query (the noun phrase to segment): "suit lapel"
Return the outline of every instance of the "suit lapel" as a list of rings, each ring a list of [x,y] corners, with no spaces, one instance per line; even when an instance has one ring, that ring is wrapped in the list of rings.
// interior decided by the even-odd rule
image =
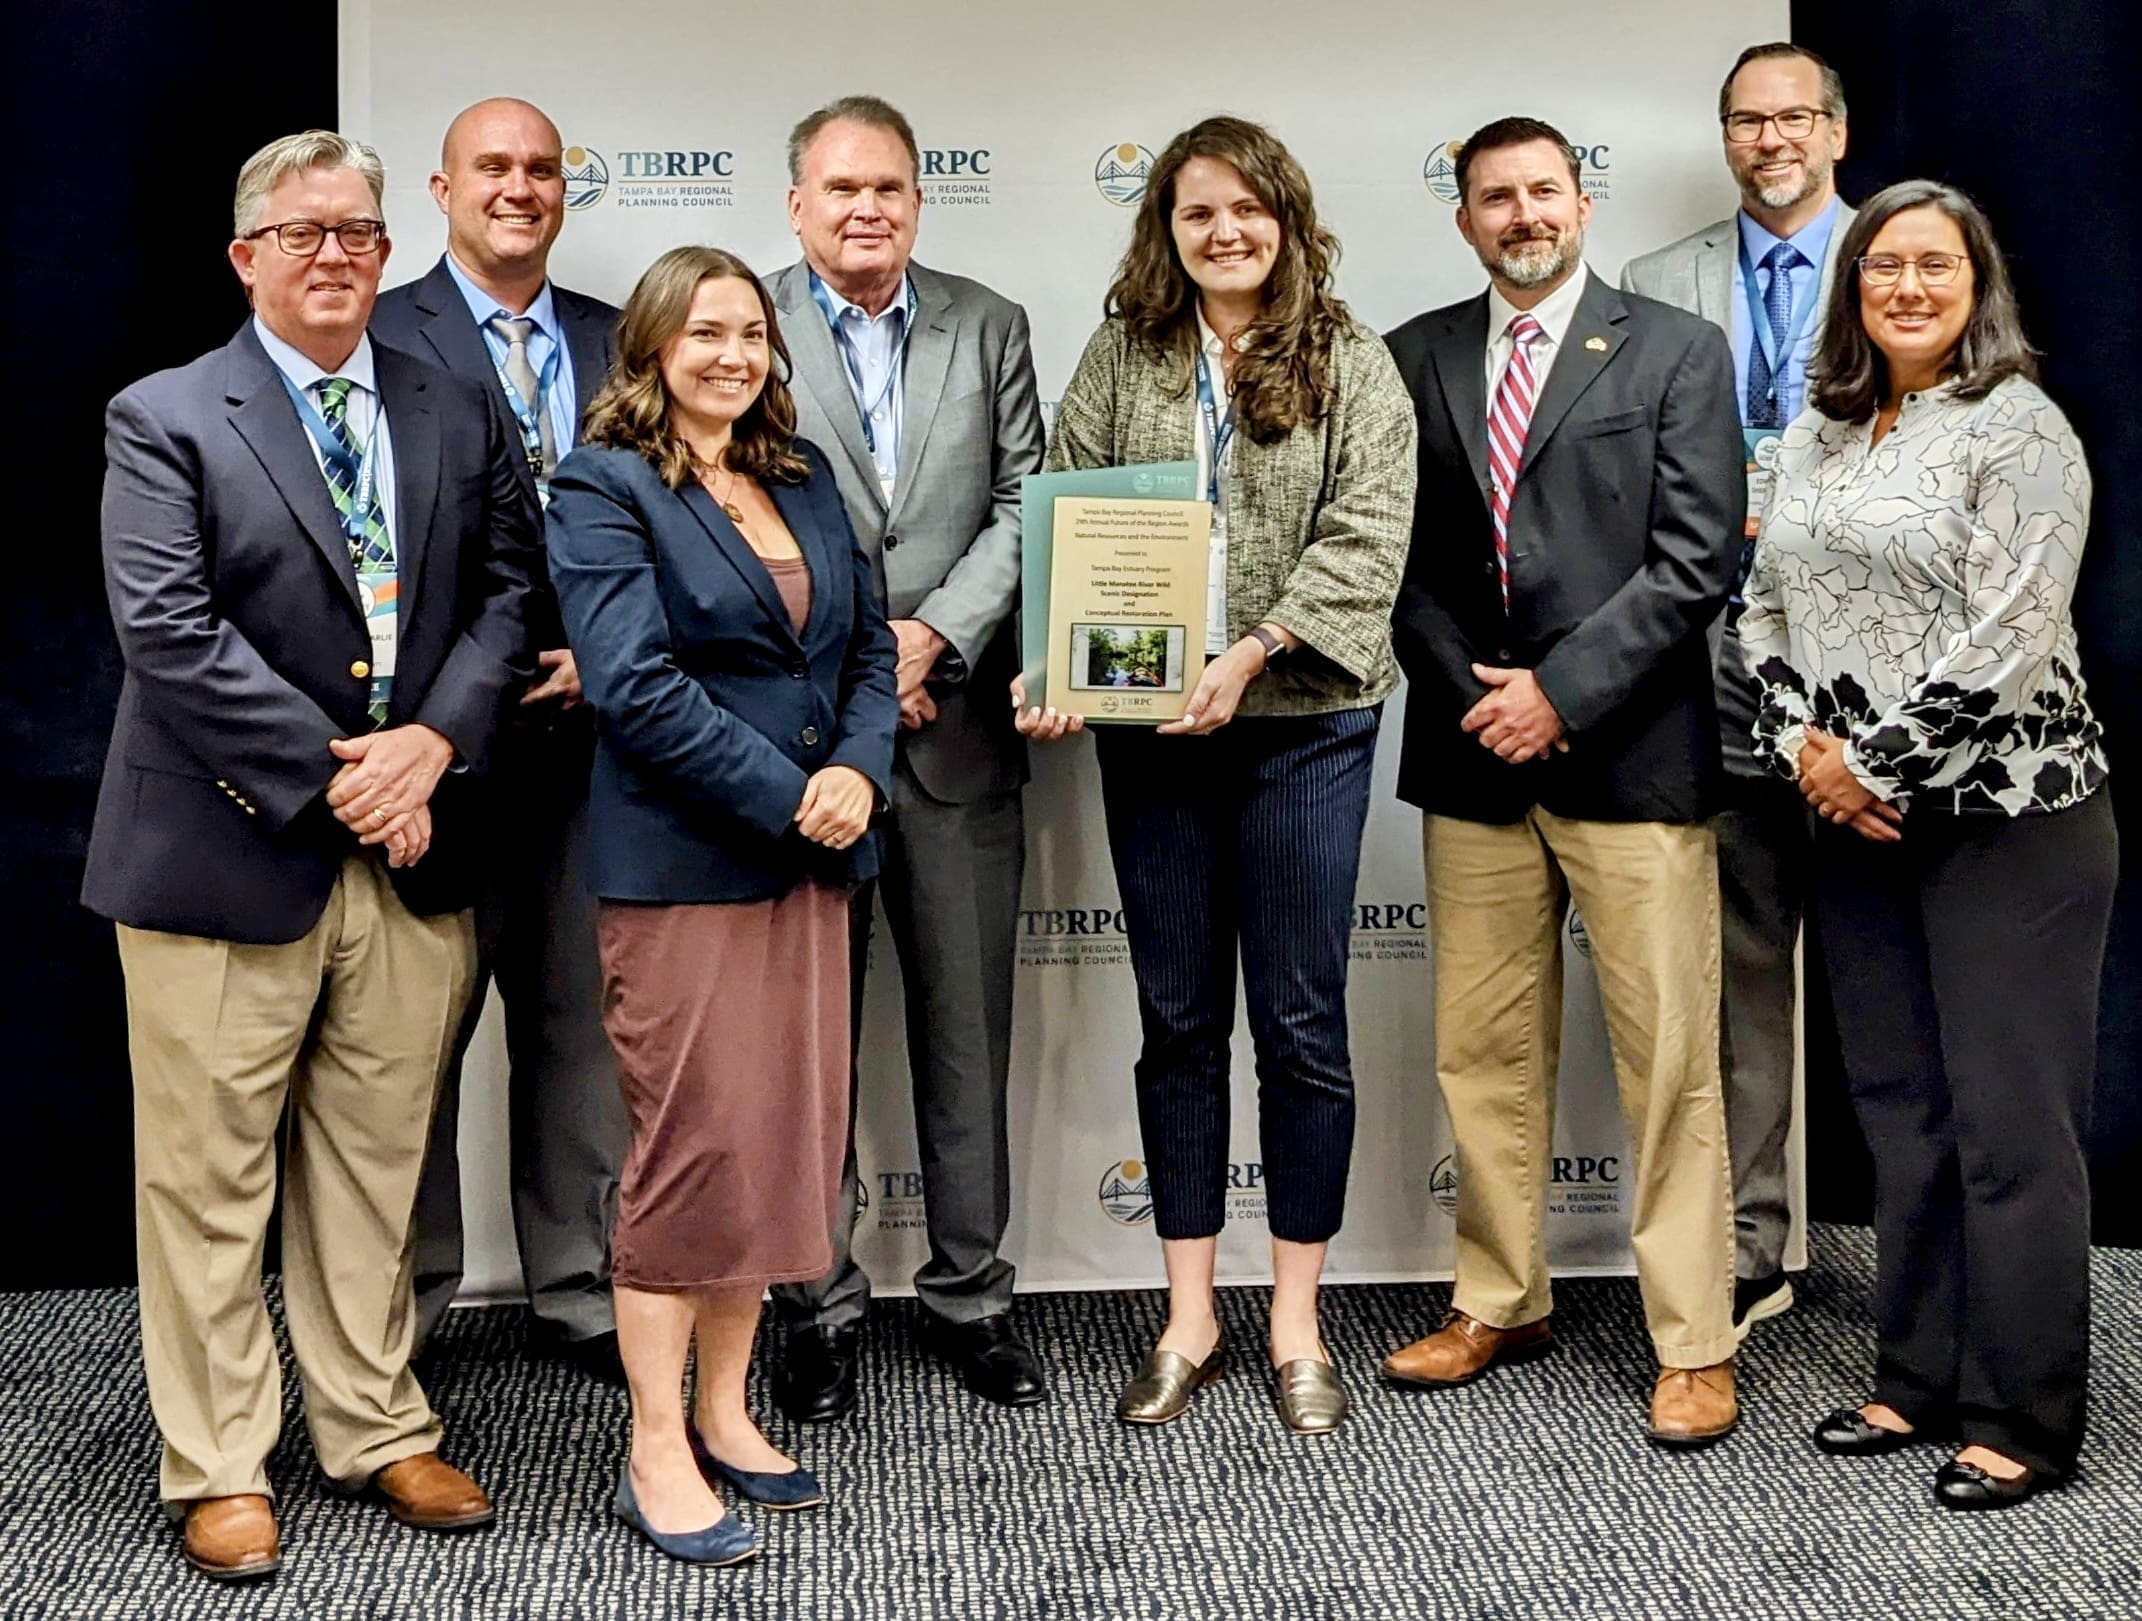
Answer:
[[[903,398],[900,458],[893,502],[896,510],[915,483],[921,460],[942,396],[956,339],[956,321],[949,297],[937,279],[925,270],[911,265],[909,273],[917,293],[916,326],[907,343],[902,380]]]
[[[848,590],[847,576],[837,565],[827,527],[818,520],[806,485],[774,484],[769,487],[776,506],[799,547],[808,567],[812,585],[811,599],[800,640],[808,647],[819,631],[834,603],[836,592]],[[783,624],[790,624],[784,608]]]
[[[589,309],[573,296],[553,286],[553,300],[572,367],[576,409],[581,423],[585,421],[588,408],[605,381],[614,357],[614,323],[610,317]],[[575,440],[579,438],[577,422]]]
[[[1519,478],[1537,461],[1543,447],[1577,401],[1612,360],[1626,336],[1620,325],[1626,318],[1626,305],[1606,281],[1587,272],[1585,286],[1535,406],[1519,468]]]
[[[253,451],[274,487],[340,582],[352,610],[361,616],[362,608],[349,546],[320,466],[278,371],[262,347],[249,321],[227,351],[229,367],[226,395],[233,427]]]
[[[1430,349],[1452,426],[1463,446],[1474,477],[1474,485],[1485,503],[1490,480],[1487,439],[1485,374],[1487,341],[1487,299],[1484,293],[1457,313],[1450,325],[1432,340]]]
[[[1839,261],[1842,246],[1856,212],[1853,208],[1840,202],[1833,222],[1824,260],[1820,268],[1817,292],[1817,302],[1811,323],[1812,335],[1818,343]]]
[[[792,643],[797,640],[789,614],[769,571],[732,522],[695,478],[679,492],[684,502],[749,589],[783,638]],[[788,518],[790,509],[782,505],[784,520]]]
[[[815,400],[855,468],[862,485],[882,510],[885,501],[874,461],[862,434],[860,420],[844,362],[837,351],[828,322],[809,291],[809,266],[801,261],[784,276],[777,299],[794,368],[791,383]]]
[[[1712,230],[1695,264],[1696,313],[1722,328],[1730,335],[1733,329],[1732,304],[1738,230],[1737,217]]]
[[[375,342],[373,349],[375,368],[394,454],[396,501],[392,534],[401,611],[413,617],[421,612],[421,581],[439,492],[443,450],[435,409],[420,368],[408,365],[392,350]]]
[[[419,330],[439,364],[453,374],[495,389],[498,385],[488,351],[468,307],[443,259],[417,284],[413,301],[426,318]]]

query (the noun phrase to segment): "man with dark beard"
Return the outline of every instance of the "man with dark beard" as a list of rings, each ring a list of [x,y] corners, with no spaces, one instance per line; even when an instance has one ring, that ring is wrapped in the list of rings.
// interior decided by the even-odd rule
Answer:
[[[1775,440],[1800,410],[1837,255],[1854,213],[1837,195],[1833,172],[1847,145],[1846,107],[1840,78],[1822,59],[1796,45],[1754,45],[1742,53],[1720,89],[1719,115],[1726,164],[1742,195],[1741,212],[1628,264],[1621,287],[1683,308],[1717,324],[1731,338],[1751,491],[1739,577],[1744,578],[1761,512],[1763,440]],[[1720,625],[1715,664],[1727,798],[1717,820],[1723,926],[1722,1071],[1736,1206],[1735,1328],[1743,1339],[1752,1324],[1790,1309],[1794,1296],[1783,1267],[1793,1205],[1786,1158],[1794,1090],[1795,959],[1811,850],[1805,806],[1795,789],[1756,763],[1750,750],[1757,695],[1741,654],[1739,580]]]
[[[1479,130],[1457,155],[1458,226],[1491,276],[1483,295],[1411,320],[1387,339],[1420,416],[1419,493],[1406,576],[1394,613],[1394,648],[1410,680],[1398,793],[1422,809],[1436,981],[1437,1076],[1455,1137],[1458,1170],[1456,1287],[1444,1325],[1386,1360],[1385,1376],[1409,1386],[1451,1387],[1552,1348],[1544,1224],[1560,1025],[1562,917],[1573,901],[1592,943],[1628,1131],[1630,1231],[1658,1373],[1648,1431],[1661,1444],[1702,1446],[1733,1429],[1732,1214],[1718,1059],[1719,896],[1711,816],[1719,806],[1719,744],[1706,633],[1731,587],[1745,508],[1730,348],[1715,325],[1592,278],[1581,260],[1589,209],[1574,148],[1549,124],[1509,117]]]

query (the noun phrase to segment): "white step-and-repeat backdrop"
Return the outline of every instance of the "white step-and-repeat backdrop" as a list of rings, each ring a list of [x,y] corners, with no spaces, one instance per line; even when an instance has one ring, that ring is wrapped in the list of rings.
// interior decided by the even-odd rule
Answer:
[[[1078,7],[852,0],[714,5],[637,0],[597,7],[546,0],[445,7],[430,0],[343,0],[342,126],[383,153],[397,282],[423,273],[443,244],[443,223],[425,189],[447,121],[474,99],[512,93],[545,107],[567,141],[569,216],[552,261],[559,282],[621,303],[646,263],[680,241],[718,243],[766,272],[797,256],[785,217],[785,135],[800,116],[843,93],[876,92],[906,111],[924,149],[920,261],[981,279],[1026,305],[1043,399],[1053,403],[1094,323],[1154,151],[1195,119],[1223,110],[1267,122],[1301,159],[1344,249],[1339,288],[1376,329],[1478,290],[1484,274],[1453,228],[1452,144],[1488,119],[1519,112],[1551,120],[1583,151],[1595,208],[1587,257],[1601,274],[1732,209],[1714,122],[1718,81],[1742,46],[1787,35],[1787,0],[1534,0],[1521,14],[1435,0],[1240,0],[1219,9],[1099,0]],[[1012,1111],[1016,1211],[1006,1245],[1027,1288],[1124,1286],[1161,1279],[1129,1078],[1138,1037],[1134,990],[1086,742],[1036,750],[1019,955]],[[1453,1260],[1454,1160],[1433,1076],[1430,972],[1417,815],[1391,794],[1399,697],[1387,713],[1355,923],[1351,1009],[1359,1126],[1347,1223],[1331,1249],[1335,1281],[1446,1277]],[[1626,1270],[1626,1149],[1582,925],[1572,919],[1549,1238],[1556,1267],[1569,1274]],[[859,1253],[880,1285],[898,1291],[926,1253],[895,964],[881,938],[865,1010]],[[503,1058],[494,1006],[470,1063],[461,1126],[473,1296],[507,1297],[519,1288],[504,1190]],[[1269,1275],[1249,1041],[1238,1029],[1229,1226],[1219,1250],[1222,1279],[1249,1282]]]

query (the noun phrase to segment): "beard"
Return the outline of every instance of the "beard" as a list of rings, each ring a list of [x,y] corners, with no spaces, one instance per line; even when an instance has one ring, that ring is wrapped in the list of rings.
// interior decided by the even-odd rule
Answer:
[[[1801,170],[1797,178],[1788,176],[1768,185],[1762,184],[1752,169],[1737,179],[1745,201],[1773,210],[1789,208],[1815,195],[1829,183],[1833,170],[1833,161],[1813,153],[1803,154]]]
[[[1482,254],[1483,263],[1499,278],[1517,288],[1529,289],[1549,284],[1564,275],[1581,255],[1583,236],[1581,228],[1573,227],[1565,232],[1498,242],[1494,256]]]

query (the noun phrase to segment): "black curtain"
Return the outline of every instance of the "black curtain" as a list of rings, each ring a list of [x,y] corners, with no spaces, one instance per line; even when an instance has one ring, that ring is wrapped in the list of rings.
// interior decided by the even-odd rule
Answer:
[[[122,1005],[110,929],[76,905],[81,862],[118,679],[97,562],[102,406],[125,383],[226,341],[245,309],[223,255],[233,175],[242,159],[270,137],[335,120],[336,16],[328,5],[274,16],[235,4],[72,0],[19,9],[9,29],[3,126],[16,161],[7,195],[0,367],[12,517],[0,669],[0,1025],[7,1033],[0,1074],[0,1290],[131,1280],[131,1130]],[[2118,795],[2142,737],[2142,535],[2142,433],[2129,382],[2142,368],[2142,305],[2131,295],[2138,235],[2126,185],[2142,167],[2133,88],[2142,82],[2142,21],[2120,4],[2063,7],[2057,29],[2041,7],[2010,3],[1803,0],[1792,8],[1795,33],[1845,74],[1854,117],[1846,186],[1857,197],[1904,175],[1931,174],[1964,184],[1989,206],[2010,256],[2052,391],[2077,422],[2098,472],[2097,507],[2080,611],[2089,679],[2112,738]],[[2123,886],[2107,974],[2095,1160],[2101,1239],[2142,1242],[2142,1080],[2142,889]],[[1853,1219],[1867,1207],[1863,1168],[1817,986],[1810,1017],[1811,1161],[1818,1215]]]
[[[2142,420],[2135,380],[2142,375],[2142,301],[2133,292],[2142,235],[2130,188],[2142,166],[2137,86],[2142,86],[2142,9],[2125,0],[2053,7],[2010,0],[1793,0],[1793,38],[1826,57],[1845,79],[1851,140],[1839,184],[1852,201],[1903,178],[1933,177],[1965,188],[1988,210],[2014,275],[2027,327],[2044,356],[2044,384],[2076,425],[2093,465],[2096,500],[2075,613],[2091,700],[2107,731],[2115,806],[2123,827],[2122,873],[2104,979],[2092,1160],[2098,1241],[2142,1246],[2142,938],[2142,457]],[[1864,1154],[1844,1096],[1820,985],[1809,1000],[1810,1198],[1817,1219],[1863,1219],[1870,1205]]]
[[[113,393],[147,372],[185,362],[228,340],[247,310],[225,254],[237,166],[269,138],[336,121],[336,13],[332,4],[273,12],[234,3],[69,0],[10,8],[3,95],[10,166],[0,290],[0,398],[6,401],[7,572],[12,587],[0,602],[0,939],[0,1229],[0,1290],[133,1281],[131,1108],[120,983],[111,928],[76,904],[82,861],[120,674],[100,581],[98,520],[103,407]]]

